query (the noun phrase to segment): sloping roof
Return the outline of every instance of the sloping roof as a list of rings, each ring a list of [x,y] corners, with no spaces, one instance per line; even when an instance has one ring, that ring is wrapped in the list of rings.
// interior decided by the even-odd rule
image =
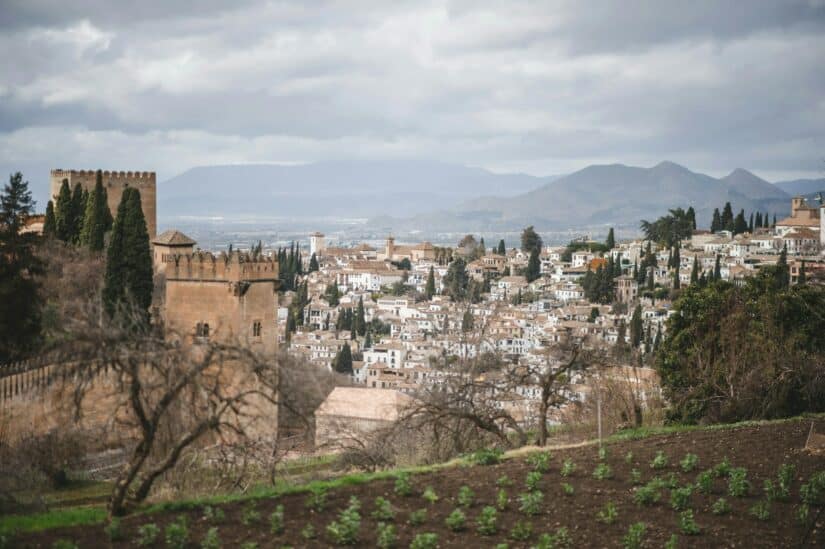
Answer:
[[[393,421],[397,419],[402,408],[411,402],[412,398],[397,391],[389,389],[354,387],[336,387],[328,396],[315,412],[316,416],[321,415],[388,421]]]
[[[157,244],[169,246],[193,246],[197,243],[192,239],[181,232],[176,230],[167,230],[156,237],[153,241],[154,244]]]
[[[776,225],[778,226],[801,227],[816,227],[820,225],[820,219],[816,218],[804,217],[799,216],[797,217],[789,217],[777,222]]]

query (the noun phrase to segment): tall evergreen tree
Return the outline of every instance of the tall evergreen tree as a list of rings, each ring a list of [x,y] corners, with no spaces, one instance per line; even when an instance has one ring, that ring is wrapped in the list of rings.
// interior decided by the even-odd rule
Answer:
[[[53,202],[50,199],[47,204],[44,224],[43,231],[43,235],[48,237],[52,237],[56,236],[57,228]]]
[[[634,280],[638,280],[639,273],[638,269],[638,265],[636,260],[634,260],[633,268],[632,272],[632,276]]]
[[[72,194],[67,179],[64,179],[61,185],[57,199],[55,216],[56,218],[56,230],[57,238],[65,242],[71,242],[74,231],[73,223],[74,219],[72,207]]]
[[[695,254],[694,257],[691,273],[690,282],[692,285],[698,283],[699,279],[699,267],[698,258]]]
[[[720,213],[718,208],[715,208],[713,214],[712,220],[710,228],[711,233],[715,233],[723,229],[723,227]]]
[[[609,230],[606,240],[605,245],[609,251],[616,247],[615,246],[615,241],[614,230],[612,226]]]
[[[308,270],[309,273],[315,272],[319,270],[319,266],[318,261],[316,255],[317,254],[313,252],[310,258]]]
[[[777,217],[775,213],[774,213],[773,217],[773,221],[771,227],[774,228],[776,227],[777,219]]]
[[[541,238],[531,225],[523,230],[521,238],[522,251],[529,252],[535,249],[540,251],[543,244]]]
[[[798,276],[797,283],[800,285],[804,285],[807,283],[806,264],[805,260],[802,260]]]
[[[694,231],[697,229],[696,218],[695,210],[694,210],[693,206],[690,206],[687,211],[687,217],[691,224],[692,228]]]
[[[680,256],[680,246],[678,240],[674,247],[672,260],[673,266],[673,280],[672,287],[675,289],[679,289],[681,285],[680,276],[681,257]]]
[[[503,256],[506,255],[506,248],[505,243],[503,239],[502,238],[499,242],[497,252],[498,254]]]
[[[114,315],[119,307],[130,303],[134,305],[138,314],[146,315],[152,300],[153,282],[153,271],[149,240],[144,214],[142,210],[139,191],[135,188],[130,187],[124,190],[118,209],[107,254],[106,270],[104,278],[103,301],[109,316]]]
[[[784,244],[776,265],[777,279],[778,286],[781,288],[788,288],[790,279],[789,270],[787,259],[787,244]]]
[[[448,267],[448,271],[443,280],[444,292],[448,295],[455,301],[462,301],[466,299],[467,289],[469,282],[469,278],[466,271],[466,262],[460,257],[455,257]]]
[[[632,315],[630,323],[630,340],[633,348],[638,348],[642,338],[643,323],[642,318],[642,309],[640,304],[637,304]]]
[[[102,251],[104,247],[105,234],[107,230],[106,221],[106,215],[109,211],[104,194],[105,192],[102,183],[102,176],[99,170],[95,187],[89,194],[83,218],[83,225],[80,237],[80,243],[93,251]]]
[[[715,260],[715,262],[713,274],[713,280],[718,282],[721,278],[721,270],[720,257],[717,253]]]
[[[762,213],[758,211],[756,213],[755,224],[755,228],[761,228],[762,226]]]
[[[372,337],[371,332],[371,328],[368,324],[366,331],[364,342],[364,349],[368,349],[373,347]]]
[[[81,229],[82,230],[86,204],[87,195],[79,183],[77,183],[73,190],[71,202],[72,228],[71,243],[80,244]]]
[[[355,322],[357,335],[362,336],[366,335],[366,326],[365,313],[363,301],[363,297],[359,297],[359,301],[357,306],[357,310]]]
[[[754,225],[754,214],[755,213],[751,212],[749,217],[748,230],[749,234],[753,234],[755,226]]]
[[[525,272],[525,276],[528,282],[532,282],[540,277],[540,269],[539,248],[533,248],[530,252],[528,263]]]
[[[432,265],[429,270],[428,276],[425,287],[425,294],[427,299],[430,300],[432,299],[436,292],[434,274],[434,269]]]
[[[474,321],[473,316],[469,308],[464,312],[462,319],[462,324],[461,328],[464,333],[468,332],[472,330],[474,326]]]
[[[336,372],[347,375],[353,375],[353,362],[351,349],[348,343],[345,343],[336,357],[334,363],[334,368]]]
[[[733,232],[735,235],[745,233],[748,229],[748,225],[744,213],[743,208],[737,215],[734,222]]]
[[[653,267],[649,267],[647,270],[647,289],[652,291],[654,289],[655,285],[654,270],[656,269]]]
[[[726,202],[721,216],[722,228],[723,230],[732,231],[734,230],[734,216],[732,211],[731,202]]]

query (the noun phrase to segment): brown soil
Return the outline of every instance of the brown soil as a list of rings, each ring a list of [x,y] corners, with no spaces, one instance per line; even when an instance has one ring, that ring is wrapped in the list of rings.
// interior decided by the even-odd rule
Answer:
[[[507,542],[510,548],[533,546],[540,535],[566,526],[575,547],[618,547],[630,524],[643,521],[647,526],[643,547],[661,548],[673,534],[678,534],[678,547],[825,547],[825,511],[812,507],[810,527],[805,527],[796,519],[800,486],[816,471],[825,470],[825,457],[807,454],[803,449],[811,420],[802,420],[725,430],[680,433],[609,445],[607,461],[613,471],[613,479],[598,481],[591,476],[599,460],[596,446],[554,451],[550,468],[539,483],[545,497],[540,516],[528,517],[519,512],[517,498],[532,467],[521,456],[493,466],[457,467],[411,477],[415,495],[403,498],[393,493],[393,482],[389,480],[331,490],[325,511],[318,513],[306,509],[304,494],[261,500],[254,504],[261,516],[259,523],[244,527],[240,517],[250,503],[224,504],[225,519],[219,523],[207,523],[201,510],[133,516],[123,520],[126,542],[115,543],[114,547],[136,547],[137,527],[153,521],[161,530],[181,513],[187,516],[192,547],[198,547],[209,527],[218,526],[222,547],[238,547],[245,542],[257,542],[258,547],[326,547],[332,544],[324,529],[346,505],[351,496],[358,496],[362,505],[358,547],[375,547],[377,524],[371,517],[377,495],[390,500],[396,510],[397,547],[408,547],[416,533],[436,532],[440,547],[491,547]],[[681,485],[694,482],[698,472],[720,463],[726,456],[733,467],[746,467],[752,487],[748,498],[728,497],[726,479],[716,479],[713,496],[694,492],[689,503],[702,533],[690,537],[679,532],[678,513],[671,508],[668,490],[662,490],[662,501],[652,506],[638,506],[633,500],[632,468],[640,471],[645,482],[656,476],[675,475]],[[13,540],[18,547],[50,547],[56,539],[74,540],[80,548],[110,546],[102,526],[54,529]],[[789,462],[797,467],[789,502],[772,502],[770,519],[760,522],[748,510],[762,499],[762,484],[765,479],[775,479],[780,465]],[[484,537],[476,532],[475,519],[484,505],[495,505],[498,488],[495,481],[504,474],[512,480],[509,509],[498,512],[498,534]],[[457,507],[456,495],[463,484],[475,491],[476,503],[466,511],[467,530],[456,534],[445,527],[445,517]],[[286,529],[282,535],[270,534],[268,517],[277,504],[284,504]],[[518,520],[531,521],[534,535],[525,543],[509,539],[509,531]],[[596,513],[611,501],[618,509],[618,519],[610,526],[596,520]],[[684,474],[678,464],[687,452],[700,456],[697,470]],[[416,528],[407,523],[409,512],[423,508],[429,510],[426,522]],[[729,515],[712,515],[711,505],[723,495],[733,508]],[[670,461],[664,470],[652,470],[650,463],[657,451],[663,451]],[[568,457],[578,466],[575,473],[565,480],[560,474],[561,463]],[[433,487],[440,499],[432,506],[419,495],[428,485]],[[310,522],[318,534],[318,539],[306,541],[299,533]],[[560,483],[568,482],[576,488],[573,496],[564,495]],[[624,463],[627,451],[634,453],[631,464]],[[825,419],[815,420],[820,431],[825,427]],[[162,532],[156,546],[163,546]]]

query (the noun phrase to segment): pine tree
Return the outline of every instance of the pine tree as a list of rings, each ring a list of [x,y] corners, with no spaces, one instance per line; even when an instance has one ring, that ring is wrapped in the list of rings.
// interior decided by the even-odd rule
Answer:
[[[722,213],[721,220],[723,230],[732,231],[734,230],[734,217],[731,206],[730,202],[726,202]]]
[[[368,325],[367,328],[364,341],[364,347],[365,349],[372,348],[373,344],[372,340],[371,329]]]
[[[71,242],[73,232],[74,232],[73,226],[72,199],[72,194],[68,182],[65,178],[61,185],[57,200],[55,216],[56,220],[56,234],[58,239],[67,242]]]
[[[806,266],[805,260],[802,260],[798,276],[797,283],[800,285],[804,285],[807,283]]]
[[[528,263],[525,272],[525,276],[528,283],[534,281],[540,277],[540,271],[539,248],[533,248],[530,253]]]
[[[71,201],[71,206],[72,224],[71,222],[72,232],[70,242],[76,244],[80,244],[80,234],[82,229],[86,203],[86,194],[80,184],[81,183],[77,183],[74,188]]]
[[[319,270],[319,266],[318,261],[316,255],[317,254],[313,252],[310,258],[310,260],[308,270],[309,273],[315,272]]]
[[[761,228],[762,226],[762,213],[758,211],[756,213],[755,224],[755,228]]]
[[[745,233],[748,229],[747,221],[746,221],[743,208],[737,215],[734,222],[733,232],[735,235]]]
[[[340,301],[340,296],[337,284],[334,282],[330,282],[326,287],[325,291],[324,296],[328,303],[330,307],[337,307]]]
[[[112,317],[118,308],[129,303],[133,304],[138,315],[146,315],[151,304],[153,287],[153,274],[152,261],[146,224],[141,205],[139,191],[133,187],[124,190],[113,227],[111,240],[107,253],[107,261],[104,279],[103,300],[107,313]]]
[[[503,256],[506,255],[506,248],[505,243],[503,239],[502,238],[499,242],[497,252],[498,254]]]
[[[347,375],[353,375],[353,363],[351,349],[348,343],[345,343],[336,357],[334,363],[334,368],[336,372]]]
[[[54,237],[56,234],[56,221],[53,202],[50,199],[47,204],[44,224],[43,229],[43,235],[47,237]]]
[[[716,257],[713,274],[713,280],[718,282],[721,278],[721,272],[720,257],[717,253]]]
[[[713,214],[712,220],[710,228],[711,233],[716,233],[723,229],[723,227],[720,213],[718,208],[715,208]]]
[[[655,268],[651,267],[647,269],[647,289],[649,290],[653,290],[655,286],[655,282],[654,273]]]
[[[613,250],[611,249],[615,248],[615,243],[614,230],[612,226],[609,230],[605,244],[608,250]]]
[[[774,212],[773,218],[773,222],[771,227],[774,228],[776,227],[777,219],[777,217],[775,213]]]
[[[643,325],[642,318],[642,310],[641,305],[637,305],[632,315],[630,323],[630,340],[633,348],[638,348],[641,341]]]
[[[427,280],[425,287],[425,295],[428,300],[432,300],[432,299],[436,292],[434,274],[434,269],[431,265],[429,272]]]
[[[698,283],[699,279],[699,267],[698,258],[695,254],[694,257],[691,273],[690,282],[692,285]]]
[[[366,328],[365,313],[363,301],[363,297],[359,297],[359,299],[355,321],[357,335],[362,336],[366,335]]]
[[[653,348],[653,349],[655,353],[658,349],[661,343],[662,332],[661,331],[661,325],[659,325],[657,329],[656,335],[654,339]]]
[[[696,220],[696,216],[694,208],[691,206],[687,209],[686,215],[688,220],[690,221],[692,230],[696,231],[697,227]]]
[[[95,187],[88,196],[85,212],[83,218],[84,222],[81,232],[80,243],[93,251],[102,251],[104,247],[104,239],[107,228],[106,225],[106,214],[109,211],[104,194],[105,192],[102,183],[102,176],[99,170]]]
[[[753,235],[754,229],[754,214],[755,213],[751,212],[749,217],[748,232]]]

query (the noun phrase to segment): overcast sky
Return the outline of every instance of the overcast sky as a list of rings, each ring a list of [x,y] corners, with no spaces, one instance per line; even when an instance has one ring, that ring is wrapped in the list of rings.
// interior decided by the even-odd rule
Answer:
[[[420,157],[538,175],[565,173],[596,162],[650,165],[666,159],[719,176],[741,165],[771,179],[795,176],[822,177],[825,169],[825,0],[704,2],[700,1],[533,2],[437,1],[274,2],[201,0],[75,1],[0,0],[0,155],[0,168],[23,170],[35,186],[46,183],[48,167],[156,170],[161,181],[195,165],[247,162],[301,162],[348,157],[381,158]]]

